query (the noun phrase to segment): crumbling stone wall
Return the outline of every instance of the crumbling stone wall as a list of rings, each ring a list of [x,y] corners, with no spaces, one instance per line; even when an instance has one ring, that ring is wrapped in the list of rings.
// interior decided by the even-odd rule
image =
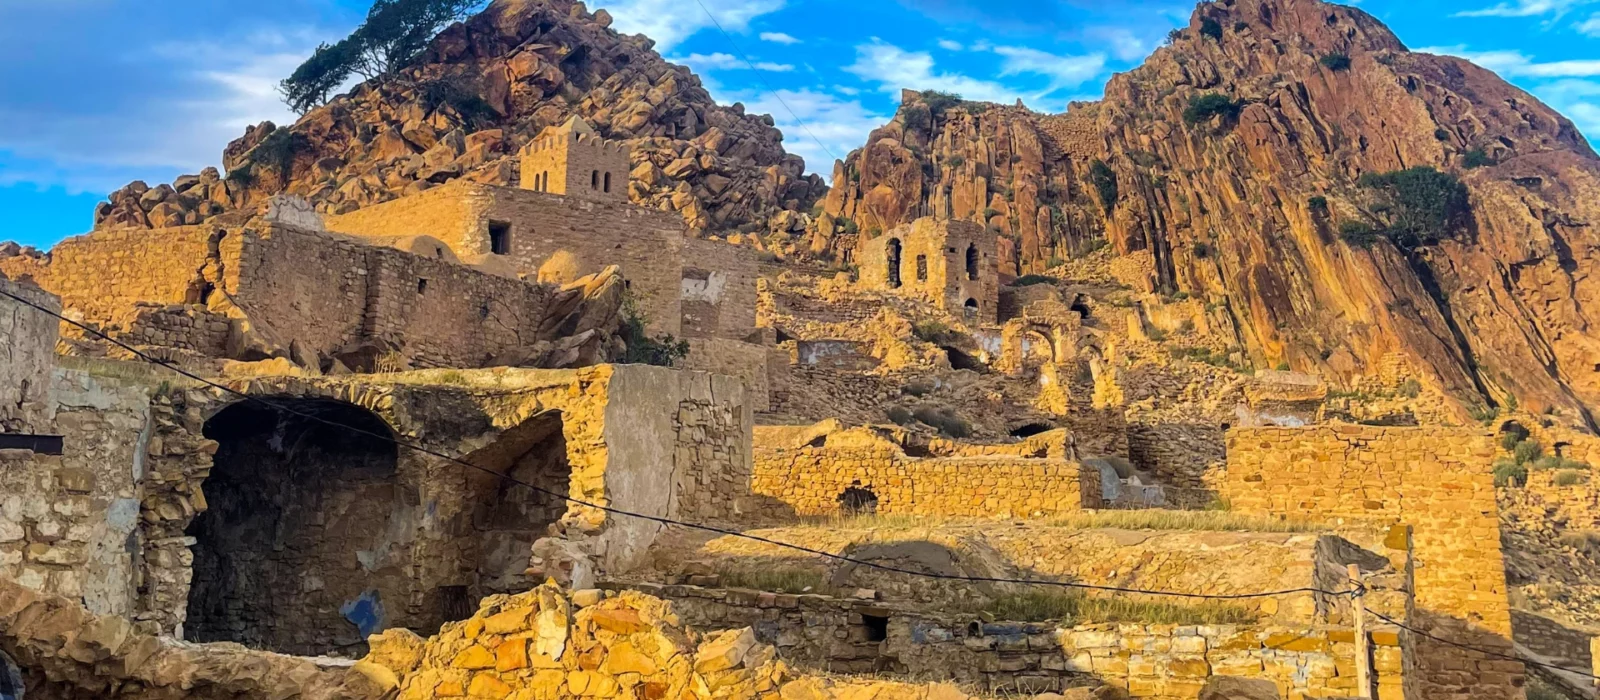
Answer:
[[[1084,624],[1064,628],[1052,624],[947,619],[928,612],[870,601],[693,586],[613,583],[608,588],[631,589],[668,600],[687,625],[704,630],[752,627],[758,641],[776,646],[779,657],[802,668],[844,673],[889,674],[967,684],[989,694],[1026,694],[1056,692],[1099,681],[1128,690],[1134,697],[1197,698],[1212,675],[1269,680],[1284,697],[1354,696],[1354,636],[1348,628],[1300,625],[1206,625]],[[1381,697],[1399,697],[1403,667],[1398,638],[1392,633],[1374,634],[1374,674]]]
[[[226,357],[233,324],[226,315],[215,313],[200,304],[176,304],[168,305],[137,302],[125,332],[119,334],[118,339],[136,347],[144,346],[166,352],[177,351],[210,358]]]
[[[1202,489],[1206,487],[1203,477],[1208,468],[1225,461],[1224,431],[1218,426],[1200,423],[1133,423],[1127,427],[1128,457],[1135,467],[1155,477],[1160,484],[1181,489]]]
[[[624,142],[603,139],[583,120],[574,116],[562,125],[547,127],[520,151],[521,187],[530,190],[590,199],[628,202],[629,195],[630,149]]]
[[[986,325],[997,323],[999,300],[998,263],[994,237],[972,222],[925,217],[898,227],[862,244],[857,254],[860,267],[860,283],[864,288],[883,290],[929,303],[950,314]],[[969,267],[969,248],[974,259]]]
[[[1468,429],[1379,427],[1338,425],[1312,428],[1248,428],[1229,431],[1227,466],[1216,482],[1217,492],[1239,512],[1295,517],[1380,520],[1411,526],[1413,608],[1408,611],[1407,622],[1464,644],[1510,653],[1511,626],[1495,493],[1489,466],[1496,450],[1490,435]],[[1408,678],[1407,696],[1423,697],[1521,698],[1523,665],[1408,635],[1408,656],[1415,659],[1420,673]]]
[[[675,427],[677,442],[674,464],[676,502],[671,510],[681,516],[698,519],[730,520],[747,510],[745,503],[749,498],[752,474],[751,455],[752,411],[747,407],[716,400],[715,396],[691,394],[679,403]],[[721,379],[711,375],[713,391],[727,385]]]
[[[567,253],[576,269],[569,271],[578,276],[597,272],[609,265],[619,265],[631,295],[650,332],[681,336],[682,253],[685,239],[683,219],[675,214],[642,208],[625,202],[598,201],[515,188],[482,185],[458,180],[417,194],[326,219],[327,229],[358,236],[432,235],[446,242],[464,260],[495,260],[527,278],[537,278],[542,265],[559,252]],[[501,256],[491,251],[491,225],[503,228],[509,238],[509,252]]]
[[[735,340],[712,337],[688,338],[690,352],[679,364],[682,368],[735,377],[739,378],[746,386],[753,411],[762,412],[769,410],[771,406],[772,385],[769,379],[770,362],[769,357],[777,348]]]
[[[52,316],[5,297],[0,297],[0,432],[48,432],[43,428],[51,419],[49,392],[54,365],[57,321]],[[33,285],[13,282],[0,273],[0,289],[53,311],[59,311],[60,304],[57,298]]]
[[[914,458],[893,447],[856,447],[763,448],[755,453],[752,489],[757,494],[776,498],[800,515],[828,515],[848,510],[842,500],[847,489],[863,489],[873,494],[876,512],[969,517],[1030,517],[1098,507],[1100,500],[1099,472],[1067,460],[1002,457]]]
[[[1587,671],[1592,668],[1592,642],[1597,636],[1594,630],[1570,626],[1544,616],[1521,610],[1511,610],[1511,618],[1515,639],[1519,645],[1559,666]]]
[[[688,338],[720,338],[745,340],[754,332],[756,324],[756,281],[759,277],[759,261],[753,248],[715,240],[687,239],[684,243],[681,293],[682,301],[682,335]]]

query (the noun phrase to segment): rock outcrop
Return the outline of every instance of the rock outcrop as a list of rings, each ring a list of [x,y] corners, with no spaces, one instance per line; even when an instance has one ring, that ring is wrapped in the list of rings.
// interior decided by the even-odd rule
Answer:
[[[1600,343],[1590,330],[1598,237],[1588,224],[1599,217],[1600,161],[1570,121],[1492,73],[1461,59],[1410,52],[1385,26],[1361,10],[1312,0],[1236,0],[1201,4],[1186,27],[1140,67],[1112,78],[1100,103],[1077,103],[1063,116],[908,92],[896,117],[835,169],[835,186],[813,231],[812,250],[849,249],[855,241],[931,213],[987,223],[1001,238],[1002,260],[1014,255],[1015,272],[1037,272],[1104,239],[1121,255],[1140,262],[1146,290],[1199,297],[1226,310],[1236,342],[1262,367],[1282,364],[1346,381],[1376,374],[1387,356],[1402,354],[1430,385],[1457,400],[1465,417],[1512,401],[1589,427],[1600,395]],[[1359,178],[1418,166],[1455,174],[1465,184],[1471,215],[1455,235],[1415,246],[1341,236],[1341,229],[1386,215]],[[1191,100],[1213,94],[1210,110],[1190,110]]]
[[[804,160],[785,152],[771,116],[746,114],[742,105],[717,106],[690,69],[664,62],[644,35],[624,36],[609,28],[611,16],[570,0],[497,0],[481,13],[440,33],[422,59],[393,78],[365,83],[283,128],[267,122],[252,127],[224,149],[225,178],[215,168],[153,187],[135,181],[114,193],[95,210],[95,229],[123,227],[157,228],[198,223],[228,211],[249,207],[281,192],[305,196],[324,213],[338,214],[428,188],[455,178],[517,186],[519,148],[544,128],[580,115],[606,138],[626,141],[633,153],[630,197],[637,204],[681,213],[693,229],[712,231],[764,228],[770,219],[794,223],[826,189],[819,177],[803,175]]]

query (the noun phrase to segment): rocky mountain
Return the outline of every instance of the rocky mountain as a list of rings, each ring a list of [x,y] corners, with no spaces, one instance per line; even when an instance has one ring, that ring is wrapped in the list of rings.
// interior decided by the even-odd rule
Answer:
[[[283,128],[264,122],[227,146],[223,155],[227,178],[213,170],[154,187],[137,181],[114,193],[96,209],[95,228],[160,227],[198,223],[227,211],[254,207],[272,195],[285,192],[305,196],[326,213],[341,213],[409,194],[458,177],[494,184],[518,184],[517,150],[545,127],[580,115],[605,136],[631,145],[634,164],[629,195],[638,204],[681,213],[691,227],[702,230],[752,230],[777,220],[795,226],[801,217],[777,213],[806,211],[827,188],[816,175],[805,176],[803,159],[785,152],[771,117],[746,114],[742,105],[718,106],[689,69],[665,62],[644,35],[624,36],[609,28],[612,17],[571,0],[496,0],[483,12],[442,32],[419,62],[391,79],[367,82]]]
[[[1475,416],[1513,402],[1593,426],[1590,410],[1600,404],[1600,341],[1591,324],[1600,284],[1595,278],[1600,210],[1600,161],[1570,121],[1495,75],[1462,59],[1411,52],[1380,22],[1358,9],[1311,0],[1222,0],[1199,4],[1189,23],[1136,69],[1113,77],[1100,102],[1074,104],[1065,115],[1040,114],[1018,106],[966,103],[933,93],[908,93],[895,118],[835,168],[835,184],[812,236],[811,249],[845,252],[860,239],[929,213],[989,223],[1016,272],[1038,272],[1103,240],[1145,276],[1149,291],[1203,298],[1224,317],[1258,366],[1287,365],[1346,380],[1378,373],[1384,363],[1402,356]]]

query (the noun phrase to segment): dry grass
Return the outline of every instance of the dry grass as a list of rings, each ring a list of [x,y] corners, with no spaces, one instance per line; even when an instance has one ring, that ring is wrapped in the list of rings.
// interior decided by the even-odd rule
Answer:
[[[819,571],[795,567],[775,566],[765,566],[758,569],[724,566],[718,566],[717,571],[722,587],[741,588],[780,593],[812,593],[825,594],[829,592],[824,574]]]
[[[187,378],[168,368],[141,361],[128,361],[69,355],[56,357],[57,363],[60,368],[82,371],[93,377],[103,379],[113,379],[154,386],[165,384],[176,387],[200,386],[199,382]]]
[[[1218,602],[1206,602],[1191,604],[1137,601],[1123,598],[1093,597],[1074,591],[1048,590],[1030,590],[1023,593],[1002,595],[973,612],[992,615],[995,620],[1026,622],[1058,621],[1063,624],[1118,622],[1149,624],[1241,624],[1255,622],[1258,615],[1242,607]]]
[[[1087,511],[1053,518],[1047,521],[1049,526],[1079,529],[1106,529],[1298,533],[1320,532],[1332,529],[1328,525],[1307,519],[1277,518],[1238,514],[1220,510],[1191,511],[1156,509],[1138,510],[1109,510]]]

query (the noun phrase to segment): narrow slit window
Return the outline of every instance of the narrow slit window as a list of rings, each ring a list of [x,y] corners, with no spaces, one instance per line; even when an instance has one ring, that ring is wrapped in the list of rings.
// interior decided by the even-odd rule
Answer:
[[[511,225],[506,222],[490,222],[489,227],[490,248],[492,254],[501,255],[508,255],[511,251]]]

